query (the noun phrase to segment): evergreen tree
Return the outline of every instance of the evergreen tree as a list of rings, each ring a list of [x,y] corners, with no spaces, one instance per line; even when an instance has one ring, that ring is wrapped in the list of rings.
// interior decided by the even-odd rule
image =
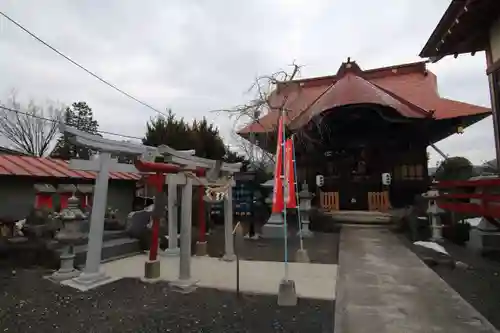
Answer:
[[[242,156],[238,157],[238,154],[231,152],[224,142],[217,127],[212,124],[209,124],[206,118],[199,120],[195,120],[190,124],[186,122],[183,118],[177,119],[171,109],[169,110],[166,117],[160,116],[152,119],[148,122],[145,136],[143,140],[143,144],[151,146],[167,145],[176,150],[187,150],[194,149],[196,152],[196,156],[212,159],[225,159],[230,158],[233,162],[245,160]]]
[[[71,107],[67,107],[64,113],[63,117],[65,124],[88,133],[98,135],[98,128],[99,126],[97,120],[94,121],[92,109],[88,106],[86,102],[74,102]],[[50,156],[65,159],[77,158],[82,159],[89,159],[92,154],[92,149],[75,146],[69,140],[67,135],[63,135],[59,139],[54,150]]]

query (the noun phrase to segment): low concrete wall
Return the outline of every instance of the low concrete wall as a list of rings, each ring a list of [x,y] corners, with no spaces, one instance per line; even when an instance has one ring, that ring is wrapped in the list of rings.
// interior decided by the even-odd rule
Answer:
[[[64,179],[64,180],[45,178],[38,178],[5,176],[0,178],[0,218],[24,219],[27,215],[34,205],[36,193],[33,186],[38,183],[45,183],[57,186],[57,184],[84,184],[81,180]],[[115,209],[119,210],[118,214],[119,218],[124,219],[131,210],[135,193],[135,181],[112,181],[109,182],[107,205]]]

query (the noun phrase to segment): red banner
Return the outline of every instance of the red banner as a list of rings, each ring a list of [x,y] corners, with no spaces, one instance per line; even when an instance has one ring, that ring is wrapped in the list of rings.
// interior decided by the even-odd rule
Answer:
[[[274,185],[273,198],[272,213],[281,213],[284,207],[283,194],[283,184],[282,180],[283,170],[283,155],[282,151],[283,131],[283,117],[280,117],[278,128],[277,144],[276,153],[276,158],[274,174]]]
[[[289,138],[286,142],[285,147],[285,179],[287,180],[286,184],[285,193],[285,200],[287,204],[287,208],[297,208],[295,185],[295,172],[293,157],[293,139]]]

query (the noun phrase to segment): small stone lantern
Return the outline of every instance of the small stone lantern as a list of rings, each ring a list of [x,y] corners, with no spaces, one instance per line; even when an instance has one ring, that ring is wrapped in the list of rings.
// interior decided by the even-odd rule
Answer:
[[[59,215],[59,219],[61,220],[63,226],[61,230],[56,234],[55,239],[63,246],[61,255],[60,256],[60,269],[51,275],[49,279],[56,281],[61,281],[73,278],[80,275],[80,271],[74,268],[74,257],[75,259],[74,247],[77,242],[87,238],[86,234],[81,232],[82,225],[86,219],[86,215],[79,209],[79,199],[73,195],[68,200],[68,204],[67,208],[63,209]]]
[[[443,240],[442,231],[442,224],[440,220],[440,216],[438,216],[444,212],[437,204],[436,199],[439,195],[438,190],[430,190],[422,195],[423,197],[429,200],[428,205],[427,213],[429,216],[431,222],[431,226],[432,234],[431,240],[435,242],[439,242]]]
[[[310,223],[311,202],[313,195],[308,189],[308,185],[305,181],[301,186],[301,190],[298,194],[299,198],[299,208],[301,220],[301,232],[299,229],[299,233],[302,232],[302,237],[312,237],[313,235],[312,230],[311,232],[309,227]]]

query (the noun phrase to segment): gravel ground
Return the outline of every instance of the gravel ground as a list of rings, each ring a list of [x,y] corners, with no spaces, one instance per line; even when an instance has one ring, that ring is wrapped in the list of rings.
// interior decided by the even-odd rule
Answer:
[[[312,263],[333,264],[338,264],[339,233],[325,233],[315,232],[313,238],[308,238],[304,239],[304,247],[307,251]],[[239,251],[240,258],[246,260],[273,261],[283,261],[284,255],[284,239],[261,239],[259,240],[245,239],[242,247]],[[224,235],[222,227],[217,226],[207,238],[209,255],[213,257],[222,257],[224,253]],[[300,247],[300,240],[296,236],[296,231],[292,230],[289,234],[294,235],[288,239],[288,250],[290,262],[295,262],[295,253]]]
[[[441,264],[430,266],[436,273],[497,328],[500,330],[500,317],[499,313],[500,305],[500,263],[495,261],[491,261],[473,253],[465,248],[451,243],[444,243],[443,245],[454,261],[459,261],[466,264],[468,268],[458,267],[454,268],[447,264]],[[401,236],[401,240],[415,253],[422,259],[428,258],[431,252],[427,251],[421,247],[413,245],[407,238]]]
[[[334,303],[325,301],[300,300],[297,307],[278,307],[274,296],[256,296],[244,295],[238,301],[234,293],[217,291],[212,289],[199,289],[195,292],[187,295],[171,292],[167,283],[145,284],[135,279],[124,279],[88,292],[82,293],[68,287],[62,287],[42,278],[43,271],[35,269],[17,270],[14,275],[11,270],[2,269],[0,273],[0,332],[100,332],[197,332],[231,333],[240,332],[290,332],[319,333],[333,331]]]

